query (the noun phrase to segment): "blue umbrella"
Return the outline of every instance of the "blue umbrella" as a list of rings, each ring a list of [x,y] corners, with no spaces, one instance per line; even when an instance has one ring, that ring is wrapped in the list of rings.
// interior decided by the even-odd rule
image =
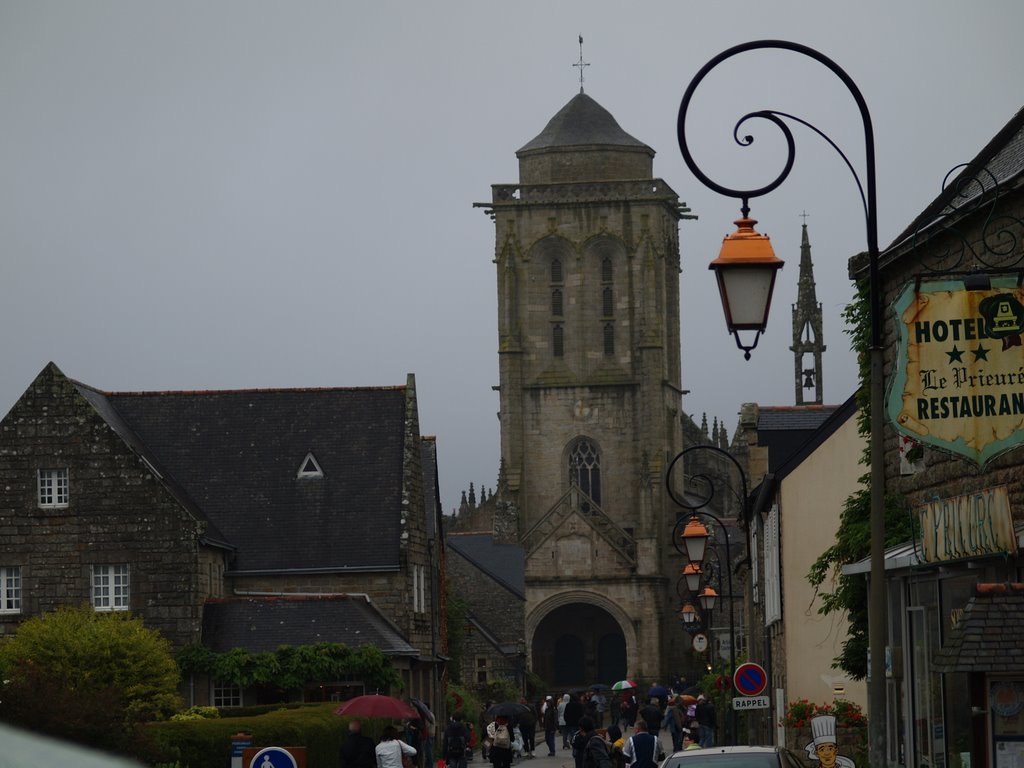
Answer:
[[[655,685],[648,689],[647,693],[648,697],[665,697],[669,695],[669,691],[663,686],[659,685]]]

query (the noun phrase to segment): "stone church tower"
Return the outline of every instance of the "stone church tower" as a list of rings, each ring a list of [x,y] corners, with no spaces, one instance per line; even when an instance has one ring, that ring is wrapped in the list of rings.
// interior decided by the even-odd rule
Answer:
[[[806,222],[802,226],[802,236],[797,303],[792,306],[793,345],[789,348],[794,353],[795,405],[823,404],[822,355],[825,350],[822,325],[822,306],[817,300],[810,246]],[[813,400],[809,395],[813,390]]]
[[[665,492],[663,475],[668,462],[681,448],[681,402],[678,222],[688,211],[668,184],[652,175],[654,150],[625,132],[608,111],[581,90],[550,121],[543,131],[519,150],[519,183],[493,185],[491,203],[482,204],[495,222],[498,311],[502,485],[498,490],[515,522],[525,556],[526,650],[532,669],[553,685],[580,685],[632,676],[651,679],[667,671],[667,648],[680,633],[673,611],[675,576],[670,573],[671,529],[676,515]]]

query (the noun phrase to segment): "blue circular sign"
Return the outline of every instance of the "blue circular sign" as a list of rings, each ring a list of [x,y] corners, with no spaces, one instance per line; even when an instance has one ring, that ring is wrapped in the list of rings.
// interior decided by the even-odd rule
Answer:
[[[284,748],[276,747],[267,747],[257,752],[250,762],[249,768],[298,768],[297,763],[293,755]]]
[[[767,685],[767,676],[763,667],[753,662],[746,662],[737,667],[733,679],[734,687],[736,691],[745,696],[756,696],[762,694]]]

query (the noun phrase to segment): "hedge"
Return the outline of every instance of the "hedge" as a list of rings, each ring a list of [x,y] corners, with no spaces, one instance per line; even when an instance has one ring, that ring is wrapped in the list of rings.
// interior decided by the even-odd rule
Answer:
[[[250,717],[228,717],[180,722],[161,722],[148,724],[147,731],[154,741],[159,763],[176,763],[183,768],[224,768],[228,765],[232,735],[241,732],[252,734],[254,747],[281,746],[305,746],[307,750],[307,764],[319,768],[340,768],[340,749],[347,734],[347,723],[352,718],[336,716],[333,711],[339,706],[336,702],[298,708],[285,709]],[[377,741],[389,721],[376,719],[364,721],[363,732]]]

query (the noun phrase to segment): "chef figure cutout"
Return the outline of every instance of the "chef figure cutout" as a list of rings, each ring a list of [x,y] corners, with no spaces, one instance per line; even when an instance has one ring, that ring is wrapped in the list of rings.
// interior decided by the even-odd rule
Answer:
[[[838,744],[836,732],[836,717],[822,715],[811,718],[812,741],[806,745],[805,749],[811,759],[820,763],[821,768],[855,768],[854,760],[838,754]]]

